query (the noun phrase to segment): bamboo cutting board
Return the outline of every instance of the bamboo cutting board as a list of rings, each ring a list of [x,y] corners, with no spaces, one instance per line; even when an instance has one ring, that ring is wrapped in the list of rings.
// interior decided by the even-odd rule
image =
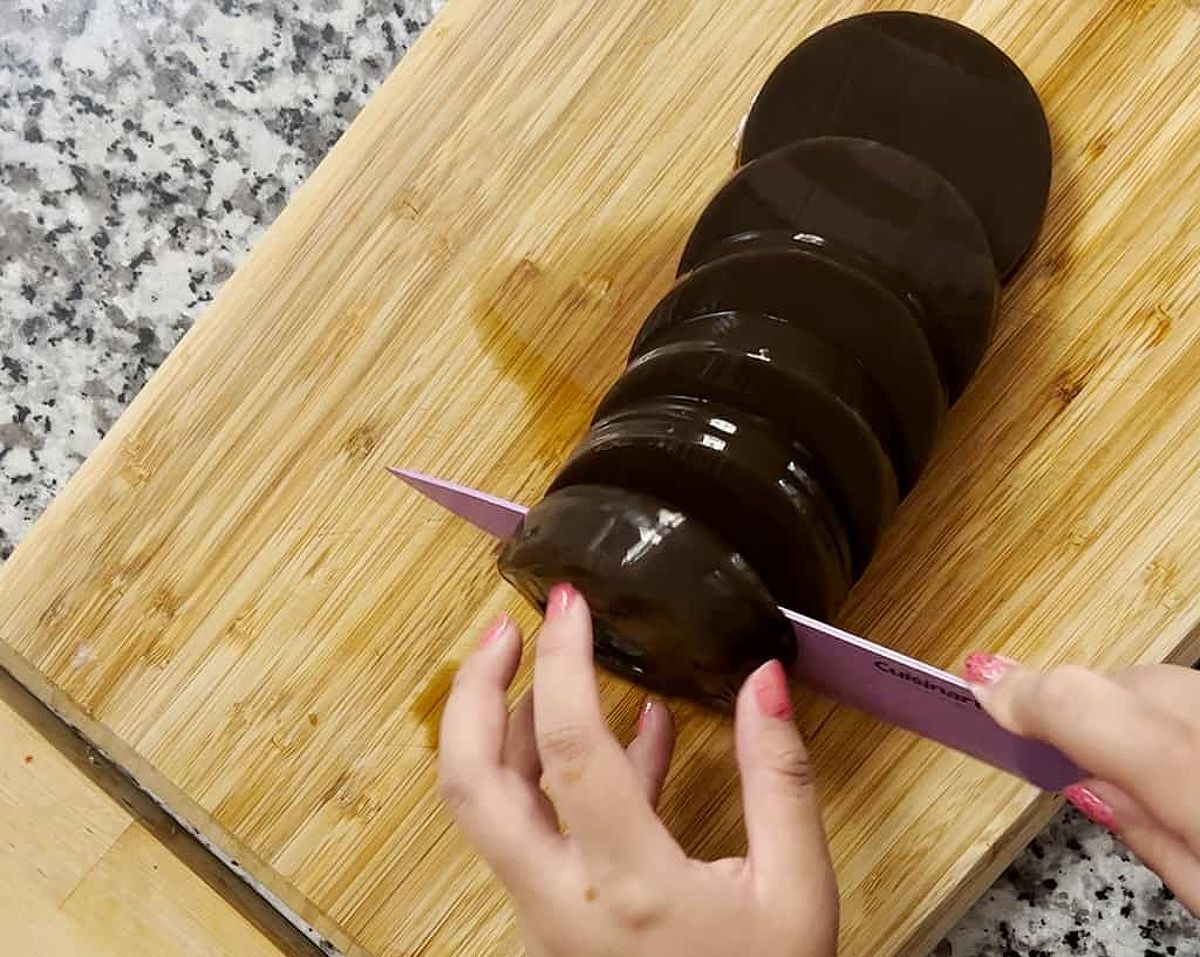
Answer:
[[[8,952],[43,957],[126,957],[130,954],[169,954],[181,957],[284,957],[285,952],[168,847],[180,848],[181,841],[166,837],[162,828],[133,817],[117,796],[105,790],[58,749],[70,733],[44,736],[48,724],[59,725],[52,717],[39,715],[13,691],[12,679],[0,674],[0,848],[0,923],[5,928]]]
[[[401,463],[532,503],[579,435],[648,308],[667,287],[688,227],[733,163],[733,133],[755,90],[783,54],[816,27],[874,4],[769,0],[527,0],[516,5],[452,0],[2,571],[0,661],[189,820],[259,883],[342,950],[368,955],[516,954],[519,944],[502,896],[450,826],[433,793],[434,724],[452,669],[488,616],[520,605],[495,574],[490,543],[385,475],[384,466]],[[1056,151],[1051,206],[1040,243],[1004,296],[997,343],[945,428],[935,459],[841,620],[846,626],[947,668],[978,647],[1041,663],[1070,659],[1103,667],[1196,656],[1200,600],[1200,203],[1200,8],[1187,2],[961,2],[913,5],[961,20],[1001,44],[1028,74],[1046,103]],[[1051,805],[1026,786],[943,749],[812,697],[800,711],[817,765],[844,902],[844,955],[921,954],[1045,820]],[[683,708],[681,742],[663,813],[688,850],[705,856],[740,852],[742,841],[728,727]],[[607,679],[604,694],[621,733],[630,732],[638,695]]]

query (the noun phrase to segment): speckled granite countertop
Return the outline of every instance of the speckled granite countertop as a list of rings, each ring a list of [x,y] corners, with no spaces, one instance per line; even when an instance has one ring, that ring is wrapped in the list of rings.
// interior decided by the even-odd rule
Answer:
[[[437,0],[0,0],[0,383],[0,546],[5,557],[43,507],[86,456],[430,19]],[[935,951],[946,955],[1172,957],[1200,954],[1200,923],[1193,920],[1110,838],[1068,811],[1041,835]]]

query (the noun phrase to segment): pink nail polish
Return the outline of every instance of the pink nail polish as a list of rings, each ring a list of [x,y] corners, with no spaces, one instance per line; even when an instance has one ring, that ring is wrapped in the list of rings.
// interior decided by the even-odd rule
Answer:
[[[779,661],[773,660],[760,667],[754,676],[754,694],[760,710],[767,716],[779,719],[790,719],[792,715],[792,707],[785,672]]]
[[[479,640],[479,647],[486,648],[495,643],[504,632],[509,622],[509,616],[504,613],[500,613],[485,630]]]
[[[1112,808],[1090,789],[1085,786],[1077,784],[1066,788],[1063,792],[1064,797],[1079,811],[1092,822],[1111,832],[1117,832],[1118,825]]]
[[[547,621],[553,621],[566,614],[577,593],[569,583],[559,583],[552,587],[548,597],[545,617]]]
[[[999,681],[1014,664],[1011,660],[987,652],[975,652],[967,656],[964,665],[964,673],[967,680],[975,684],[991,685]]]
[[[642,707],[639,713],[637,727],[637,731],[638,735],[643,734],[650,719],[650,715],[654,709],[654,699],[647,698]]]

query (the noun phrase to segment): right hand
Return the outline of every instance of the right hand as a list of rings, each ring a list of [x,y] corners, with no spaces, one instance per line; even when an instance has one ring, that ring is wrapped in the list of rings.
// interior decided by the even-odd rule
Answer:
[[[1064,790],[1068,800],[1092,820],[1119,835],[1132,852],[1161,879],[1191,912],[1200,916],[1200,672],[1172,665],[1139,666],[1108,677],[1075,665],[1039,672],[994,655],[979,653],[968,658],[966,672],[981,706],[1005,729],[1055,746],[1094,777]]]

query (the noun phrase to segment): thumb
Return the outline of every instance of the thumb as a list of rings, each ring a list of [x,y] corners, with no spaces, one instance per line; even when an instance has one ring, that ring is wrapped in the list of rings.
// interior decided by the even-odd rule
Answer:
[[[769,661],[752,674],[741,688],[736,707],[736,746],[743,787],[744,812],[749,848],[749,861],[760,890],[771,896],[786,894],[795,900],[795,889],[801,880],[807,883],[815,877],[828,881],[830,890],[836,896],[829,854],[808,753],[794,722],[785,673],[779,661]]]

